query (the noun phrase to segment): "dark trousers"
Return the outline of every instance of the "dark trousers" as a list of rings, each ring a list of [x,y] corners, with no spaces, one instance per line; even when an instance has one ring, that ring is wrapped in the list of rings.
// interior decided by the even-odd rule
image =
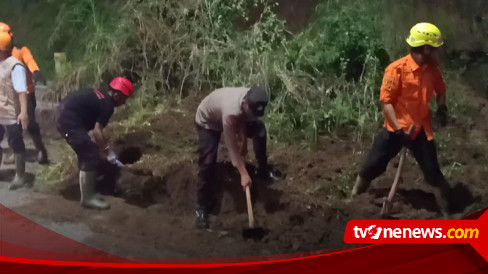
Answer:
[[[36,120],[36,116],[35,113],[37,104],[36,101],[35,93],[30,93],[27,97],[27,112],[29,120],[29,122],[27,130],[29,133],[37,150],[45,150],[44,144],[43,143],[39,125]],[[9,135],[9,133],[7,130],[7,134]]]
[[[199,144],[199,169],[197,187],[197,208],[209,208],[209,199],[212,195],[212,187],[215,180],[214,177],[215,167],[217,160],[218,148],[222,132],[206,129],[197,125]],[[268,164],[267,159],[267,136],[265,124],[260,120],[247,123],[247,137],[253,139],[253,147],[258,166],[258,169],[266,169]]]
[[[427,137],[423,129],[421,130],[417,137],[407,146],[418,163],[426,180],[429,184],[440,188],[442,192],[443,196],[448,195],[450,187],[449,184],[442,173],[438,164],[436,147],[434,141],[428,141]],[[398,154],[402,147],[395,137],[395,135],[383,128],[375,139],[373,146],[359,174],[363,179],[370,182],[385,172],[389,161]]]
[[[56,112],[56,126],[59,132],[65,140],[75,152],[77,156],[78,160],[78,166],[81,171],[96,171],[103,160],[98,147],[91,139],[87,131],[79,126],[79,128],[63,123],[63,119],[59,119],[63,116],[62,110],[58,109]]]
[[[14,124],[10,125],[4,125],[6,126],[1,125],[0,128],[0,143],[3,139],[6,131],[8,136],[8,143],[9,145],[16,154],[19,153],[25,153],[25,145],[23,139],[22,133],[23,131],[21,125],[17,124]]]
[[[36,120],[36,108],[37,104],[36,100],[35,93],[30,93],[32,94],[28,94],[28,100],[27,111],[29,119],[29,124],[28,129],[27,129],[33,140],[35,147],[39,150],[43,150],[44,146],[42,142],[42,139],[39,125]]]

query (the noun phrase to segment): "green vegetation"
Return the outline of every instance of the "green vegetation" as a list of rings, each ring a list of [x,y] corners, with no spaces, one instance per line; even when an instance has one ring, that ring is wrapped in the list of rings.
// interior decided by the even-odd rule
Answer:
[[[71,69],[61,76],[56,90],[62,94],[81,84],[96,83],[117,73],[124,73],[140,80],[139,96],[133,106],[136,112],[149,108],[155,108],[168,95],[183,99],[187,94],[222,86],[237,86],[258,83],[266,86],[270,91],[273,101],[268,117],[271,134],[282,140],[304,139],[308,142],[316,140],[319,134],[332,133],[338,128],[347,127],[361,134],[366,125],[379,119],[376,96],[382,70],[388,62],[388,54],[382,46],[378,22],[379,15],[373,15],[370,5],[361,4],[355,8],[335,1],[326,1],[317,7],[316,19],[299,34],[291,35],[286,29],[286,25],[273,11],[276,5],[264,0],[242,1],[128,1],[119,6],[117,14],[110,12],[115,7],[111,1],[53,1],[60,9],[55,29],[50,38],[49,43],[53,45],[64,39],[67,55],[72,60]],[[75,32],[77,39],[69,39]]]
[[[58,98],[67,92],[82,85],[93,85],[121,73],[139,81],[138,97],[131,104],[132,112],[142,119],[153,111],[159,111],[169,96],[180,101],[189,94],[208,91],[216,87],[261,84],[270,91],[272,103],[267,116],[270,134],[280,140],[287,141],[301,140],[308,144],[316,142],[321,134],[335,134],[338,129],[351,131],[358,140],[367,131],[377,127],[381,119],[378,102],[378,90],[383,70],[389,62],[405,54],[407,50],[404,40],[411,25],[419,21],[431,21],[438,24],[446,37],[446,56],[460,56],[459,52],[467,50],[487,52],[482,32],[486,29],[483,13],[486,8],[482,1],[451,1],[442,5],[419,0],[410,0],[392,5],[391,1],[327,0],[319,1],[311,17],[299,32],[292,34],[287,29],[287,23],[277,13],[277,2],[264,0],[146,0],[142,1],[126,0],[117,1],[103,0],[50,0],[46,1],[9,1],[8,8],[0,12],[0,16],[12,24],[16,32],[16,39],[30,45],[43,68],[52,75],[52,52],[65,51],[70,61],[69,69],[56,80],[55,89]],[[129,122],[134,125],[144,123],[133,119]],[[22,14],[16,19],[11,13]]]

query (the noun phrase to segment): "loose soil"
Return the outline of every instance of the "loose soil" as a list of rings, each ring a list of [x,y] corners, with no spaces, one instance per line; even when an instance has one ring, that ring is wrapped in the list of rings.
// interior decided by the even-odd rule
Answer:
[[[138,130],[130,130],[116,138],[115,147],[121,161],[128,165],[120,169],[108,164],[102,167],[103,175],[99,178],[98,189],[107,196],[111,209],[107,211],[86,210],[79,207],[79,190],[76,173],[56,190],[41,187],[48,182],[38,179],[32,188],[26,188],[7,194],[31,197],[20,203],[5,204],[23,215],[84,243],[119,256],[137,258],[223,258],[292,253],[351,247],[343,242],[344,229],[350,219],[380,219],[381,205],[391,186],[399,159],[393,159],[386,173],[374,181],[369,191],[352,200],[348,199],[357,171],[371,145],[372,137],[357,143],[348,135],[338,138],[322,137],[316,147],[308,150],[297,145],[286,145],[271,139],[269,145],[270,162],[283,173],[283,179],[276,182],[254,180],[252,190],[255,219],[264,236],[258,240],[243,238],[243,229],[247,228],[247,215],[245,194],[240,186],[239,175],[229,162],[225,146],[221,146],[214,187],[215,205],[212,209],[210,230],[199,230],[194,227],[195,184],[197,179],[197,141],[193,117],[199,98],[188,97],[181,108],[176,107],[150,118]],[[486,145],[487,134],[488,102],[483,98],[473,95],[467,99],[470,106],[466,117],[452,117],[448,127],[437,130],[440,163],[447,177],[455,189],[452,199],[454,203],[451,218],[461,218],[487,205],[486,165],[488,149]],[[424,181],[421,173],[413,158],[409,156],[404,171],[403,179],[393,203],[390,218],[413,219],[434,219],[441,218],[432,190]],[[53,129],[50,108],[39,112],[53,163],[60,159],[59,145],[62,141]],[[88,231],[81,236],[65,229],[59,228],[61,224],[73,224]],[[41,168],[32,163],[27,168],[34,173]],[[253,170],[251,149],[248,169]],[[5,174],[12,174],[11,168]],[[8,183],[2,183],[3,190]]]

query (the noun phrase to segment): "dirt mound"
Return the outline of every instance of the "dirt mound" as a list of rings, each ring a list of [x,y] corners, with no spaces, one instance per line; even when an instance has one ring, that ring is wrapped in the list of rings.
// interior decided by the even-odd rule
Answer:
[[[247,214],[245,194],[241,187],[238,172],[229,162],[227,150],[221,145],[212,193],[214,197],[211,212],[211,231],[201,231],[194,228],[194,213],[197,176],[197,141],[193,113],[199,99],[189,97],[186,104],[150,118],[137,130],[129,129],[115,141],[115,150],[125,165],[122,169],[107,163],[101,167],[97,188],[100,192],[118,197],[108,199],[112,206],[111,210],[96,214],[78,209],[79,191],[77,175],[72,177],[61,192],[62,196],[39,202],[49,211],[39,214],[38,205],[22,209],[37,215],[54,216],[60,220],[74,220],[85,223],[93,230],[111,237],[119,243],[113,250],[113,243],[99,238],[88,243],[123,256],[134,256],[134,250],[140,250],[139,256],[191,258],[210,257],[254,256],[350,247],[343,242],[343,233],[348,221],[354,219],[379,219],[383,201],[390,189],[398,163],[398,158],[392,161],[384,175],[374,181],[369,191],[352,200],[348,199],[358,169],[371,145],[371,139],[355,143],[350,135],[344,134],[339,138],[321,137],[316,147],[307,149],[297,145],[284,144],[269,140],[270,163],[283,174],[281,181],[273,182],[253,178],[252,199],[257,226],[262,228],[262,237],[257,241],[243,237],[243,229],[247,227]],[[488,188],[484,179],[488,172],[485,164],[488,157],[484,120],[488,115],[488,103],[478,97],[469,102],[473,106],[467,115],[476,119],[452,117],[449,127],[436,131],[439,160],[444,173],[453,186],[453,212],[467,215],[486,205]],[[412,157],[408,156],[399,190],[393,201],[390,218],[413,219],[427,219],[442,218],[430,186],[425,183],[419,168]],[[247,168],[254,173],[251,152]],[[130,243],[125,249],[122,242]]]

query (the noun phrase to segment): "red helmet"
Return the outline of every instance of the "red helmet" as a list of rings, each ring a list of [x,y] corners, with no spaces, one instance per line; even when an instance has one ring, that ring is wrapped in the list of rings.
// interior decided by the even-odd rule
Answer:
[[[116,77],[111,81],[110,86],[113,89],[119,91],[125,95],[129,97],[130,96],[132,96],[134,90],[133,85],[127,78],[121,77]]]

